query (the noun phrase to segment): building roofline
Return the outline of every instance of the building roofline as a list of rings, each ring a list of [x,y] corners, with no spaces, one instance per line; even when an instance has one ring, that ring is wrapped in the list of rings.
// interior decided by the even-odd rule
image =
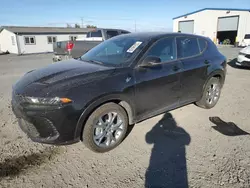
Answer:
[[[222,10],[237,11],[249,11],[250,13],[250,9],[241,9],[227,8],[202,8],[204,9],[199,9],[199,10],[188,13],[180,16],[174,17],[173,20],[176,19],[186,16],[200,12],[206,10]]]
[[[0,32],[5,29],[6,30],[13,33],[18,34],[85,34],[90,31],[94,29],[90,28],[75,28],[57,27],[41,27],[23,26],[1,26],[0,28]]]

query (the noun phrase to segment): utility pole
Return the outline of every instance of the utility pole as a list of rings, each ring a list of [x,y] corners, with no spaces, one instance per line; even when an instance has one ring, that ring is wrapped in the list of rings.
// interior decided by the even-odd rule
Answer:
[[[136,20],[134,20],[134,25],[135,31],[136,33]]]
[[[83,17],[81,17],[81,28],[83,28]]]

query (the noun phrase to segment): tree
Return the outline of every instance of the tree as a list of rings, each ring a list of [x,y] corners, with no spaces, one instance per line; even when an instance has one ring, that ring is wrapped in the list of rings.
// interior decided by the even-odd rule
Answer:
[[[93,25],[88,25],[85,27],[90,28],[97,28],[97,26]]]
[[[75,24],[74,28],[75,27],[76,28],[80,28],[80,25],[79,24]]]

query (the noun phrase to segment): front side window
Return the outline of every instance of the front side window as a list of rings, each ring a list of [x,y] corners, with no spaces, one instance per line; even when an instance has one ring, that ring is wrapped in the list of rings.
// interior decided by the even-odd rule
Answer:
[[[28,45],[35,45],[35,37],[31,36],[33,37],[24,37],[25,44]]]
[[[178,58],[185,58],[195,56],[200,54],[200,50],[198,44],[198,42],[197,38],[187,37],[178,37],[176,38],[177,46],[177,52]]]
[[[176,59],[176,53],[175,40],[172,36],[171,38],[168,38],[162,39],[154,44],[149,50],[146,54],[148,56],[155,56],[160,58],[161,60],[161,62],[166,62],[171,61]]]

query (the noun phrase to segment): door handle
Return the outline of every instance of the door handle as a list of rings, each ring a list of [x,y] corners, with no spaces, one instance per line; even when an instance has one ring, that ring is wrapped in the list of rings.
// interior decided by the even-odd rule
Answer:
[[[179,66],[174,66],[173,68],[173,72],[174,70],[175,72],[181,69],[180,68]]]
[[[209,60],[205,60],[204,63],[205,64],[210,64],[210,61]]]

